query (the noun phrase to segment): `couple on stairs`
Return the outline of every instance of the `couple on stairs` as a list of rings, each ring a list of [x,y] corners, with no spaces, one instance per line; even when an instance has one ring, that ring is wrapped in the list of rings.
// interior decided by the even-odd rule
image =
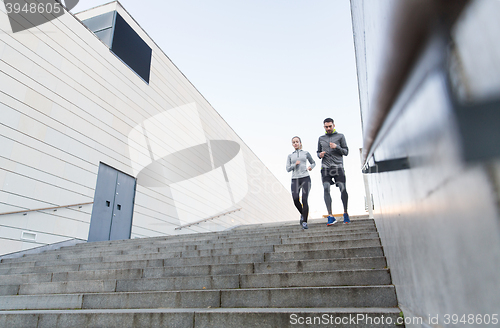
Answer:
[[[335,218],[332,214],[332,201],[330,193],[330,185],[335,184],[340,189],[342,202],[344,209],[343,219],[344,224],[351,223],[347,212],[348,196],[346,189],[346,179],[343,164],[343,156],[348,156],[348,149],[344,135],[336,131],[334,121],[330,118],[325,118],[324,123],[325,135],[319,136],[317,153],[318,157],[322,159],[321,172],[325,203],[328,211],[328,221],[327,226],[333,225],[337,222]],[[292,145],[296,151],[288,155],[286,168],[288,172],[292,171],[291,191],[295,206],[301,214],[300,223],[303,229],[308,229],[307,221],[309,210],[307,199],[311,186],[311,182],[309,173],[315,166],[315,162],[309,152],[302,150],[302,145],[301,140],[298,136],[292,137]],[[302,205],[299,199],[299,193],[302,188]],[[307,161],[311,164],[307,168]]]

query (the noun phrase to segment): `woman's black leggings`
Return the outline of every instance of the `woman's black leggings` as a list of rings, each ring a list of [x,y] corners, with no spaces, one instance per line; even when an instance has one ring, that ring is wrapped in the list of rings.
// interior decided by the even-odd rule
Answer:
[[[311,188],[311,180],[309,176],[301,178],[292,179],[291,186],[291,190],[294,203],[299,212],[301,213],[305,223],[307,221],[309,210],[307,199],[308,199],[308,194]],[[302,190],[302,204],[300,203],[299,198],[299,193],[301,188]]]

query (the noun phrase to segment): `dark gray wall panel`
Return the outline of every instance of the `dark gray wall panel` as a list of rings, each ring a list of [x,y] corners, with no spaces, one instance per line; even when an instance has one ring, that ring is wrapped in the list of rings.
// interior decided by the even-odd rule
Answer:
[[[89,242],[98,241],[109,240],[109,235],[113,214],[114,198],[118,173],[117,171],[110,167],[101,163],[99,167],[98,175],[94,197],[94,203],[92,213],[88,239]]]
[[[89,231],[88,242],[112,240],[125,239],[129,239],[131,235],[132,222],[136,187],[136,179],[117,170],[105,164],[100,163],[94,199],[94,203]]]
[[[119,14],[116,14],[116,19],[114,31],[113,42],[111,49],[117,56],[147,82],[149,82],[152,50],[142,39],[126,22]]]

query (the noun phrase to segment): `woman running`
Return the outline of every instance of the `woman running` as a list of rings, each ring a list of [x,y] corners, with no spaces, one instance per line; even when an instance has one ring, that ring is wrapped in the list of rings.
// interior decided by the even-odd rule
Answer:
[[[292,144],[295,150],[292,154],[288,155],[286,168],[288,172],[293,171],[292,175],[291,188],[292,195],[295,206],[301,214],[300,223],[303,229],[308,229],[307,221],[309,210],[307,199],[311,186],[311,182],[308,171],[310,171],[316,166],[315,162],[309,152],[302,150],[301,140],[298,136],[292,137]],[[300,189],[302,189],[302,204],[300,203],[299,196]],[[311,165],[307,168],[307,160]]]

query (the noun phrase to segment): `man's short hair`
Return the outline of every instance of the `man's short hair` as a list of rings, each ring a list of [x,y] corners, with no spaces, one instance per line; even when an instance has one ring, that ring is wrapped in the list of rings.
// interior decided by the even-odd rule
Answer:
[[[330,123],[334,124],[334,120],[331,118],[326,118],[323,123],[332,122]]]

